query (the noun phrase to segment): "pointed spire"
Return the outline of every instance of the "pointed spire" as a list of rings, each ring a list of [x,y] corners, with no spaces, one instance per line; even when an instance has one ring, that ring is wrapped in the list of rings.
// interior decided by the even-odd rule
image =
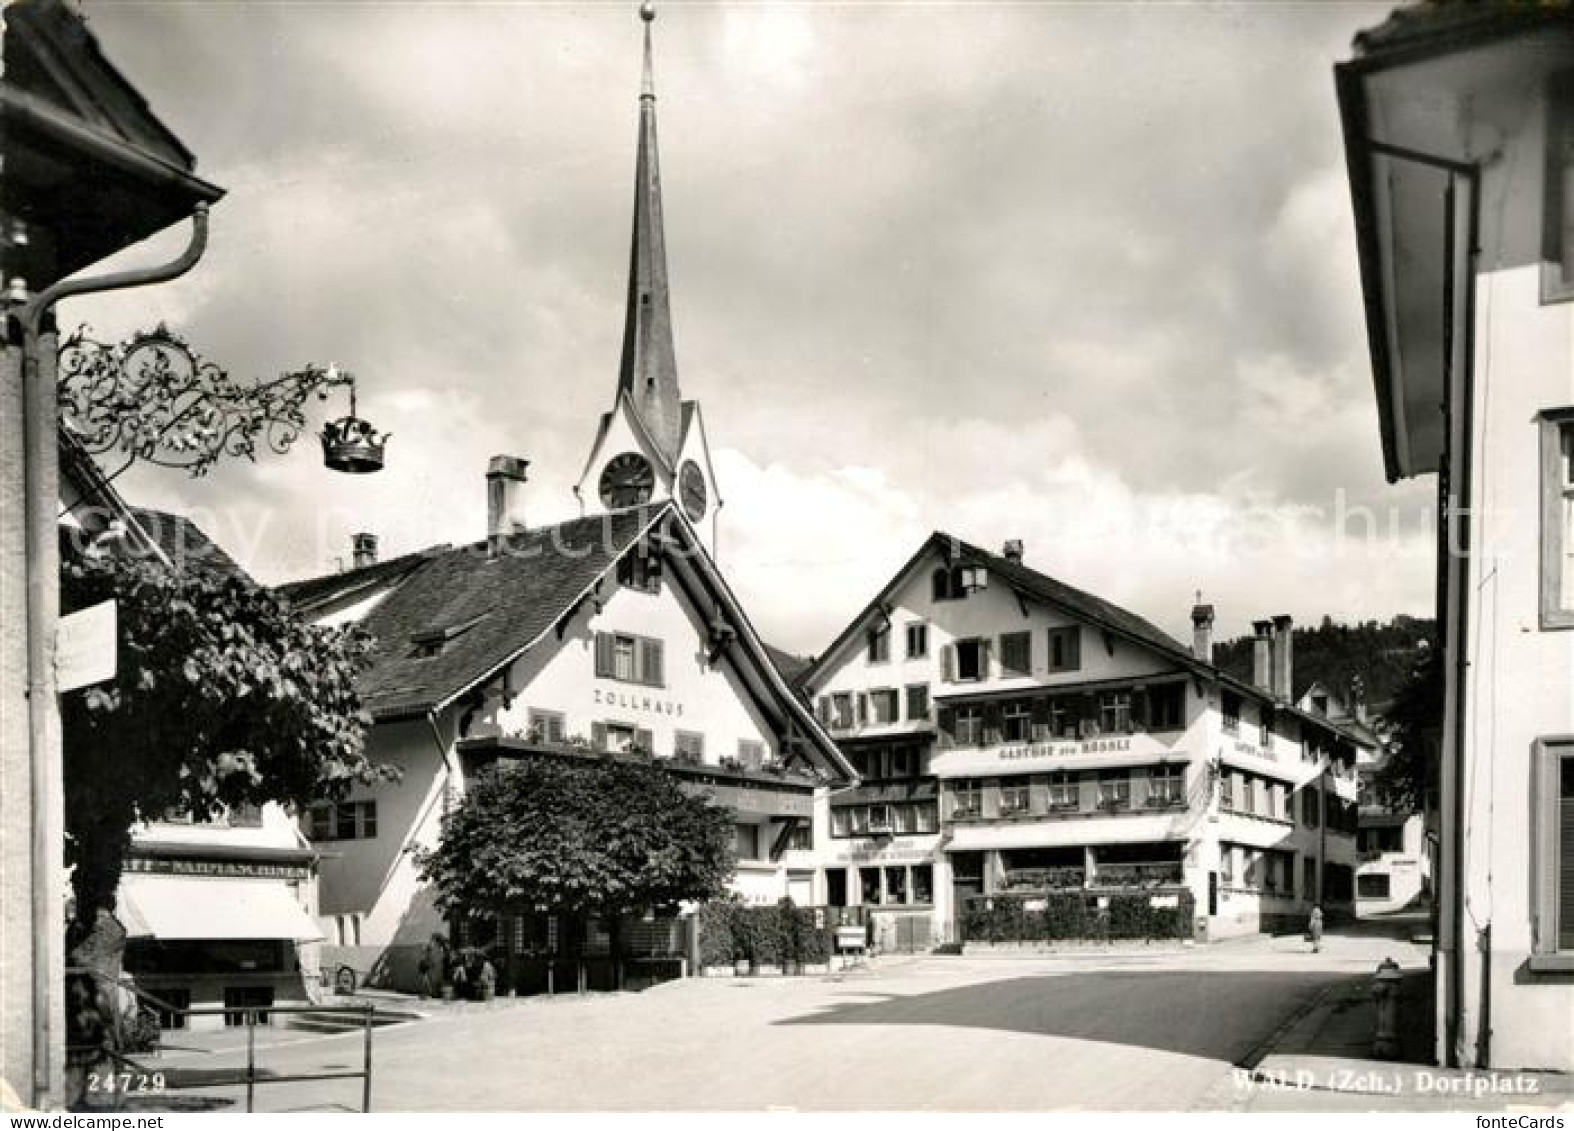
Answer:
[[[676,462],[681,428],[681,403],[672,333],[657,148],[651,29],[655,14],[654,4],[646,0],[639,11],[644,24],[644,52],[633,225],[626,317],[618,389],[629,394],[645,426],[670,463]]]

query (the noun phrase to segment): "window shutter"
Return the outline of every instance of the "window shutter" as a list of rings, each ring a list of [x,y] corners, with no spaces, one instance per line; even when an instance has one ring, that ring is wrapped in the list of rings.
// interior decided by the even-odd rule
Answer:
[[[654,639],[645,639],[640,642],[642,682],[652,686],[662,686],[664,682],[664,661],[662,641]]]
[[[1080,648],[1081,626],[1072,626],[1067,632],[1066,655],[1066,665],[1069,670],[1080,670]]]
[[[947,706],[940,706],[937,711],[937,728],[941,747],[947,748],[954,747],[955,743],[955,713],[954,708]]]
[[[654,740],[653,733],[650,729],[638,728],[635,733],[635,741],[645,753],[654,753]]]
[[[991,661],[991,657],[994,650],[993,641],[986,638],[978,641],[979,655],[979,670],[980,678],[986,680],[992,678],[993,672]]]
[[[600,677],[611,677],[613,673],[613,639],[610,633],[598,632],[595,635],[595,676]]]
[[[828,696],[820,696],[817,703],[817,717],[822,726],[830,724],[830,702]]]
[[[607,727],[605,723],[596,722],[592,724],[592,748],[600,753],[607,750]]]
[[[954,645],[946,644],[941,649],[941,680],[948,683],[955,681],[956,662]]]
[[[860,725],[868,723],[869,709],[869,697],[867,693],[859,692],[857,698],[857,721]]]

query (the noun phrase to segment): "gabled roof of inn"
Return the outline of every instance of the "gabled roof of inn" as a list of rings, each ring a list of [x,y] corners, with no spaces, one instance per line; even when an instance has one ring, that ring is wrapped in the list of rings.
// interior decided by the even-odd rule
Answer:
[[[978,564],[1022,594],[1057,607],[1100,628],[1178,660],[1186,669],[1208,668],[1195,659],[1191,650],[1144,618],[1099,597],[1058,580],[1022,564],[984,550],[947,533],[934,531],[877,595],[824,650],[798,681],[801,687],[809,688],[833,655],[837,653],[868,620],[912,576],[915,569],[934,553],[956,564]]]
[[[1269,705],[1277,712],[1294,716],[1323,729],[1336,732],[1353,741],[1365,742],[1363,737],[1283,700],[1198,658],[1190,648],[1143,617],[1102,598],[1055,579],[1024,564],[987,551],[938,530],[929,537],[874,598],[796,681],[799,691],[812,696],[815,683],[828,664],[931,555],[937,554],[954,564],[983,565],[990,574],[1024,596],[1058,608],[1084,622],[1166,658],[1193,675],[1213,680],[1237,694]]]

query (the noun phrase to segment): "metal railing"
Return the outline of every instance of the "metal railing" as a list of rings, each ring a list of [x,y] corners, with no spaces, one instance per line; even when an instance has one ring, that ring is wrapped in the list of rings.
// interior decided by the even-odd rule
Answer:
[[[362,1079],[362,1112],[370,1112],[375,1006],[370,1003],[354,1006],[282,1006],[257,1004],[203,1007],[176,1006],[142,989],[126,978],[117,978],[92,968],[68,967],[66,975],[86,977],[132,995],[140,1013],[150,1009],[166,1017],[188,1018],[207,1016],[240,1017],[246,1029],[246,1060],[244,1072],[186,1081],[172,1091],[245,1085],[246,1113],[253,1113],[257,1085],[344,1079]],[[363,1065],[361,1070],[258,1075],[256,1059],[256,1031],[258,1024],[269,1025],[268,1018],[275,1014],[357,1017],[363,1034]],[[99,1044],[68,1045],[68,1054],[94,1054],[106,1056],[119,1065],[128,1065],[140,1072],[146,1072],[146,1065],[107,1042]],[[163,1051],[164,1029],[162,1023],[150,1053],[157,1055]],[[119,1036],[118,1016],[106,1028],[111,1041]]]

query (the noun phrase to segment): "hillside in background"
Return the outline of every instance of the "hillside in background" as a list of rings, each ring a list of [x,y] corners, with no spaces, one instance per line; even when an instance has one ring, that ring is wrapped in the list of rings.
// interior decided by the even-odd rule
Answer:
[[[1400,615],[1385,623],[1370,621],[1354,625],[1338,624],[1325,616],[1320,626],[1293,628],[1293,692],[1298,699],[1313,682],[1320,682],[1340,697],[1348,700],[1351,678],[1359,675],[1365,684],[1367,703],[1375,707],[1388,701],[1413,668],[1421,642],[1436,646],[1435,621]],[[1248,636],[1218,643],[1215,647],[1215,662],[1231,674],[1249,682],[1252,675],[1252,638]]]

